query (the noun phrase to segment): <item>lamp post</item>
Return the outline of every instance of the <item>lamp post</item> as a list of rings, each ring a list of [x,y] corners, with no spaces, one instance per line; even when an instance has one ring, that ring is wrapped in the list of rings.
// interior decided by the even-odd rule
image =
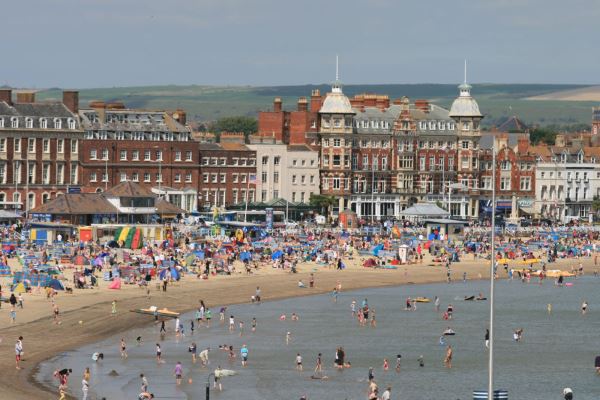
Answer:
[[[495,221],[496,199],[496,163],[495,142],[492,147],[492,203],[491,226],[491,249],[490,272],[490,312],[489,343],[488,388],[488,400],[493,399],[493,375],[494,325],[494,288],[495,282],[494,278],[495,268]]]
[[[210,400],[210,381],[211,375],[214,379],[215,375],[215,374],[211,372],[208,376],[207,379],[205,391],[205,400]]]

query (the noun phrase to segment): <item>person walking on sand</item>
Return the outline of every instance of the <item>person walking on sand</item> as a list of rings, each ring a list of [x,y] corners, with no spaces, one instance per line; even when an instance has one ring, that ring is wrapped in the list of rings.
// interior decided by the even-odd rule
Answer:
[[[15,347],[15,351],[16,369],[19,370],[21,369],[20,364],[21,358],[22,360],[23,348],[23,336],[19,336],[16,342]]]
[[[448,345],[446,352],[446,357],[445,355],[444,363],[445,367],[449,368],[450,369],[452,368],[452,364],[453,350],[451,346],[452,345]]]
[[[53,307],[53,315],[54,323],[56,324],[60,324],[59,317],[59,308],[57,304],[54,304]]]
[[[117,305],[116,299],[112,301],[112,308],[111,315],[114,316],[116,315],[117,311],[116,305]]]

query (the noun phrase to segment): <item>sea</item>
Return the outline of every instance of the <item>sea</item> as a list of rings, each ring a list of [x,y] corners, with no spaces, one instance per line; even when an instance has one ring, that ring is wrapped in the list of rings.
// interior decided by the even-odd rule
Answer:
[[[464,301],[465,296],[489,295],[489,281],[475,281],[401,286],[341,292],[335,303],[332,294],[317,295],[227,307],[225,324],[219,323],[219,304],[210,304],[214,319],[210,327],[198,326],[192,336],[190,329],[191,313],[181,316],[185,337],[175,338],[173,320],[167,320],[168,335],[160,336],[159,325],[154,324],[61,354],[40,365],[35,378],[42,384],[56,389],[58,382],[52,375],[55,370],[70,368],[74,371],[69,382],[69,393],[81,399],[81,378],[85,366],[91,369],[90,393],[88,399],[137,399],[141,386],[140,373],[145,374],[156,399],[206,399],[209,375],[217,366],[235,371],[235,375],[222,378],[223,392],[214,390],[211,382],[208,395],[212,399],[239,399],[248,400],[281,399],[357,400],[367,398],[369,367],[373,368],[375,379],[380,388],[392,387],[392,399],[433,400],[473,399],[473,390],[486,390],[488,383],[488,354],[484,338],[489,319],[490,301]],[[551,279],[539,285],[537,279],[530,282],[498,280],[495,287],[494,387],[508,391],[509,400],[562,399],[563,388],[571,387],[576,399],[600,399],[600,377],[594,370],[594,359],[600,352],[600,278],[587,276],[576,279],[570,278],[571,286],[557,287]],[[361,303],[365,298],[376,313],[376,327],[360,326],[351,313],[351,301]],[[199,350],[211,347],[209,368],[192,363],[188,347],[194,341]],[[445,337],[445,342],[454,348],[452,369],[445,368],[443,363],[446,347],[439,343],[442,332],[449,326],[457,335]],[[418,303],[415,311],[405,311],[406,297],[441,298],[441,311],[436,313],[434,303]],[[352,368],[338,370],[333,367],[335,350],[342,346]],[[325,379],[312,379],[317,353],[322,353]],[[173,370],[179,360],[184,366],[184,381],[176,386]],[[239,350],[244,343],[249,349],[248,367],[241,367]],[[119,354],[119,341],[122,336],[128,342],[128,359],[122,360]],[[228,359],[228,353],[219,349],[219,345],[232,345],[238,357],[232,363]],[[443,320],[442,313],[449,303],[454,306],[454,314],[452,320]],[[155,344],[161,344],[164,363],[156,365]],[[297,372],[295,360],[298,353],[303,357],[304,372]],[[236,332],[229,332],[227,320],[231,314],[236,320]],[[105,359],[95,363],[91,357],[94,352],[103,352]],[[524,329],[519,343],[512,338],[515,329]],[[588,312],[582,316],[581,305],[584,300],[589,303]],[[257,332],[251,332],[251,318],[257,319]],[[396,358],[401,355],[400,373],[395,372]],[[241,337],[237,323],[244,321],[244,332]],[[383,370],[384,359],[389,360],[389,371]],[[297,322],[290,319],[292,312],[300,318]],[[135,338],[142,336],[143,342],[137,346]],[[292,339],[286,344],[287,331]],[[425,366],[418,363],[421,356]]]

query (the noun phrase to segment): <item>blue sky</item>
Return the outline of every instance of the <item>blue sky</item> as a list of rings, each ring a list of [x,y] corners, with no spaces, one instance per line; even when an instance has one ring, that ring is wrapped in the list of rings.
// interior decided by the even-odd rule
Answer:
[[[19,0],[5,2],[2,7],[4,38],[1,42],[0,83],[20,87],[97,87],[182,84],[239,85],[281,85],[331,82],[335,76],[335,53],[339,54],[341,80],[346,83],[456,83],[462,80],[463,59],[469,59],[469,81],[503,83],[599,83],[600,53],[597,46],[600,34],[596,26],[600,18],[600,2],[580,0],[288,0]]]

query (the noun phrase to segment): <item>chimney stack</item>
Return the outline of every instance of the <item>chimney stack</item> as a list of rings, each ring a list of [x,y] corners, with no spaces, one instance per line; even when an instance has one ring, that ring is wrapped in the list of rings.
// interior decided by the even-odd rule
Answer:
[[[313,89],[311,95],[311,112],[315,113],[319,112],[320,109],[322,104],[322,97],[321,97],[319,89]]]
[[[0,89],[0,102],[2,101],[7,103],[9,106],[12,105],[12,89]]]
[[[17,103],[35,103],[35,92],[31,91],[26,91],[22,92],[17,92]]]
[[[426,113],[430,112],[430,108],[428,100],[421,99],[417,99],[416,101],[415,99],[415,108],[416,108]]]
[[[281,112],[282,110],[282,102],[281,98],[277,97],[276,97],[273,104],[274,112]]]
[[[185,111],[181,109],[177,109],[175,113],[173,114],[173,118],[183,125],[186,125],[187,120],[186,113]]]
[[[304,97],[300,97],[297,104],[298,110],[299,111],[307,111],[308,107],[308,103],[306,98]]]
[[[63,91],[63,103],[72,113],[77,114],[78,114],[79,108],[79,93],[78,91],[70,90],[67,90]]]

